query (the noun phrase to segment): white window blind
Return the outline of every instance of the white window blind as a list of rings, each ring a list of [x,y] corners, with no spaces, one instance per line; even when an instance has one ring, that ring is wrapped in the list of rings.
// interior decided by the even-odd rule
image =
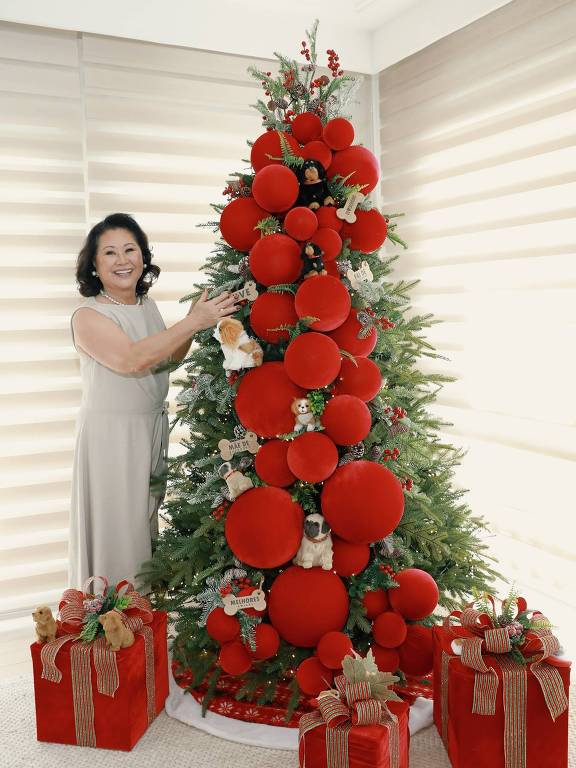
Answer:
[[[446,438],[469,451],[456,477],[459,484],[470,489],[468,500],[474,512],[484,515],[491,527],[490,543],[503,574],[558,626],[566,647],[576,634],[576,604],[570,587],[576,580],[576,557],[574,543],[576,424],[574,347],[576,340],[576,111],[576,3],[559,0],[516,0],[380,73],[379,77],[383,208],[407,213],[399,226],[410,247],[401,260],[397,275],[422,279],[414,294],[414,312],[432,312],[443,321],[426,334],[448,361],[428,361],[425,368],[459,377],[442,390],[434,411],[455,426],[446,429]]]

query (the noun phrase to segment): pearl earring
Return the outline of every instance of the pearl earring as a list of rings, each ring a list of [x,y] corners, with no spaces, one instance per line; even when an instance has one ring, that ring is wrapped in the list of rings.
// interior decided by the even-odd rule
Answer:
[[[98,276],[98,274],[96,270],[92,270],[92,276]]]

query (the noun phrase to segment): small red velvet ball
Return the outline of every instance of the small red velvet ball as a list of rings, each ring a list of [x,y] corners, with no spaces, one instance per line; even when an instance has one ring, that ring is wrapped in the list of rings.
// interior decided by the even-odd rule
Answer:
[[[344,657],[348,655],[352,655],[353,647],[350,637],[342,632],[332,631],[325,634],[318,643],[317,650],[317,657],[324,666],[334,670],[341,668]]]
[[[415,568],[409,568],[398,573],[393,577],[400,587],[388,589],[388,596],[391,606],[405,618],[411,620],[423,619],[434,611],[438,602],[439,594],[438,586],[432,576],[423,570]]]
[[[260,623],[255,627],[255,636],[256,650],[252,652],[248,646],[247,650],[254,659],[261,660],[272,658],[277,654],[279,648],[280,640],[278,633],[270,624]]]
[[[300,144],[305,144],[308,142],[321,137],[323,128],[321,120],[316,114],[309,112],[305,112],[296,116],[292,122],[292,135],[297,139]]]
[[[254,332],[262,339],[271,343],[276,343],[290,339],[288,331],[275,331],[271,329],[286,325],[294,326],[298,320],[294,304],[294,296],[290,293],[267,292],[260,294],[252,304],[250,312],[250,324]]]
[[[293,208],[286,214],[283,225],[285,231],[294,239],[300,241],[304,241],[310,239],[314,234],[318,227],[318,220],[313,210],[303,206],[298,206]]]
[[[366,195],[374,189],[378,181],[380,169],[377,159],[373,153],[365,147],[358,145],[354,145],[340,151],[335,152],[330,166],[327,172],[330,179],[337,175],[344,177],[351,175],[346,181],[345,185],[363,185],[362,193]]]
[[[330,688],[333,681],[333,672],[322,664],[317,657],[313,656],[304,660],[299,666],[296,672],[296,679],[301,690],[305,694],[309,696],[316,696],[322,691]]]
[[[386,649],[374,643],[371,647],[378,669],[382,672],[394,673],[400,667],[400,659],[398,650],[394,649]]]
[[[347,119],[339,117],[331,120],[323,127],[323,139],[330,148],[334,150],[341,150],[345,149],[351,145],[354,138],[354,127]]]
[[[249,262],[250,271],[256,280],[263,285],[267,286],[293,282],[299,277],[302,267],[302,263],[300,255],[300,247],[296,241],[284,234],[274,233],[261,238],[254,243],[250,251]]]
[[[270,440],[263,444],[259,449],[255,457],[255,469],[257,474],[267,485],[281,487],[292,485],[296,478],[290,470],[287,461],[287,453],[290,443],[283,440]]]
[[[398,648],[400,659],[399,667],[407,676],[420,677],[428,674],[432,671],[433,665],[433,642],[431,629],[417,624],[407,626],[407,636],[403,644]]]
[[[304,281],[297,290],[295,297],[295,309],[299,318],[314,317],[319,318],[308,326],[315,331],[327,331],[334,330],[346,320],[350,312],[351,302],[350,293],[339,279],[327,275],[312,277]]]
[[[308,432],[295,438],[289,445],[287,456],[288,466],[292,473],[300,480],[311,483],[317,483],[326,480],[336,469],[338,462],[338,450],[330,438],[319,432]]]
[[[260,231],[255,228],[259,221],[268,217],[268,212],[261,208],[252,197],[235,199],[226,205],[222,212],[219,225],[222,236],[226,242],[234,248],[241,251],[248,251],[260,239]]]
[[[341,232],[341,236],[343,240],[350,239],[350,248],[365,253],[370,253],[379,249],[386,239],[387,233],[387,221],[377,209],[372,209],[367,211],[361,210],[356,211],[356,221],[352,224],[345,222]]]
[[[340,349],[344,350],[355,356],[367,356],[373,351],[377,341],[377,330],[373,327],[365,338],[359,338],[358,334],[363,327],[357,318],[358,311],[354,308],[352,308],[346,321],[333,331],[329,332],[329,336],[334,339]]]
[[[338,467],[334,473],[324,484],[321,496],[322,513],[335,534],[348,541],[359,543],[370,543],[386,537],[393,531],[401,520],[404,508],[404,494],[400,483],[393,473],[381,464],[365,460],[358,460]]]
[[[371,412],[363,401],[352,395],[336,395],[327,402],[320,421],[325,428],[325,432],[337,445],[353,445],[361,441],[369,434],[371,426]]]
[[[240,632],[240,624],[236,616],[230,616],[225,613],[223,608],[217,607],[211,611],[207,619],[206,628],[208,635],[213,639],[220,643],[225,643],[231,641],[237,637]]]
[[[332,537],[333,551],[333,557],[332,566],[334,571],[341,577],[349,577],[357,574],[364,570],[369,561],[370,555],[370,549],[368,544],[348,542],[335,536]]]
[[[385,648],[395,648],[401,645],[405,640],[407,633],[407,629],[406,622],[399,614],[392,611],[386,611],[377,616],[373,624],[372,631],[373,636],[377,644]]]
[[[239,676],[246,673],[252,667],[252,660],[246,648],[240,640],[234,640],[222,645],[218,659],[218,663],[224,672],[233,676]]]
[[[338,218],[335,207],[331,206],[324,206],[316,209],[316,216],[318,220],[318,224],[319,228],[329,228],[339,232],[342,228],[344,223],[342,219]]]
[[[288,167],[281,165],[269,165],[257,172],[252,183],[252,194],[257,203],[267,211],[275,213],[288,210],[295,202],[299,193],[299,183],[296,174]]]
[[[371,359],[364,357],[360,357],[353,359],[345,357],[342,361],[340,373],[336,382],[336,393],[353,395],[366,402],[370,401],[379,393],[382,386],[382,375],[378,366]]]
[[[362,602],[363,605],[366,610],[366,614],[369,619],[373,619],[385,611],[390,607],[387,593],[384,589],[378,588],[375,590],[370,590],[365,593]]]
[[[280,141],[280,134],[282,135],[292,150],[296,155],[300,155],[300,148],[296,139],[289,134],[283,132],[273,131],[262,133],[257,139],[251,147],[251,164],[256,172],[269,165],[280,165],[283,163],[282,156],[282,151]],[[279,159],[271,159],[268,155]]]
[[[284,358],[284,364],[286,372],[291,380],[299,386],[308,389],[320,388],[329,385],[336,377],[340,369],[341,359],[338,347],[329,337],[321,333],[311,332],[306,332],[295,338],[287,347]]]
[[[339,577],[334,573],[318,567],[306,569],[296,566],[290,566],[278,575],[273,583],[268,596],[268,612],[270,621],[285,641],[299,647],[315,647],[324,634],[332,630],[341,630],[347,620],[349,608],[348,591]]]
[[[330,167],[333,157],[333,153],[323,140],[314,140],[309,142],[301,149],[299,154],[306,159],[314,159],[321,163],[326,170]]]
[[[272,438],[294,430],[295,418],[291,410],[294,399],[305,397],[306,391],[299,387],[288,377],[284,364],[280,361],[264,362],[261,366],[252,369],[243,375],[238,386],[234,406],[239,419],[243,426],[262,437]]]
[[[324,262],[330,262],[337,258],[342,248],[342,239],[336,230],[326,227],[321,227],[310,238],[311,242],[315,243],[322,249],[323,253],[322,257]]]
[[[225,534],[228,545],[233,553],[240,561],[256,568],[275,568],[289,561],[298,551],[302,539],[304,514],[300,505],[292,499],[290,494],[285,490],[271,486],[260,486],[246,491],[233,502],[228,511],[225,524]]]

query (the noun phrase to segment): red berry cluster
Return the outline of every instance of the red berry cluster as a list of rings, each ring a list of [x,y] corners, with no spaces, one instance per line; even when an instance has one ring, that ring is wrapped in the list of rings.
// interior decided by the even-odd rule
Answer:
[[[293,86],[295,82],[295,73],[293,69],[290,69],[283,73],[284,80],[283,82],[283,86],[286,90],[290,90]]]
[[[401,451],[396,447],[392,449],[385,449],[383,459],[385,462],[389,460],[395,460],[399,458]]]
[[[343,71],[340,67],[340,63],[338,54],[332,49],[327,49],[327,53],[329,57],[329,61],[328,66],[332,73],[332,76],[335,77],[339,75],[343,75]]]
[[[391,406],[386,406],[384,411],[388,416],[391,422],[394,423],[400,419],[405,418],[407,414],[406,410],[396,405],[393,409]]]
[[[220,588],[220,593],[223,597],[227,595],[232,593],[232,586],[230,583]]]
[[[366,308],[365,310],[367,314],[374,318],[376,323],[381,326],[382,330],[387,330],[396,326],[397,325],[393,322],[388,319],[390,318],[384,317],[376,319],[376,314],[371,308]]]
[[[296,114],[293,110],[287,110],[284,117],[283,122],[287,124],[291,124]]]
[[[329,84],[329,79],[326,75],[322,75],[311,82],[310,87],[311,93],[315,88],[324,86]]]
[[[233,580],[233,582],[239,589],[243,589],[248,588],[252,586],[252,583],[250,579],[246,577],[242,577],[244,578],[238,578]]]
[[[310,51],[306,44],[306,41],[302,41],[302,50],[300,51],[301,55],[304,55],[307,61],[310,61]]]
[[[222,195],[229,196],[232,198],[236,198],[242,196],[242,188],[246,186],[243,180],[241,179],[233,184],[228,184],[223,191]]]
[[[380,571],[387,574],[392,578],[394,578],[396,574],[394,570],[391,565],[387,564],[380,564],[378,567]]]
[[[225,515],[227,508],[227,504],[222,504],[212,511],[213,518],[214,517],[219,523]]]
[[[265,81],[261,81],[261,84],[266,87],[267,87],[267,82]],[[270,77],[272,73],[270,72],[265,72],[266,76]],[[265,95],[270,95],[270,92],[267,90],[264,91]]]
[[[406,478],[402,480],[401,479],[401,484],[402,488],[408,491],[411,491],[413,487],[413,480],[410,478]]]
[[[239,377],[239,376],[238,372],[234,371],[227,373],[226,377],[229,384],[230,385],[234,384],[235,382]]]

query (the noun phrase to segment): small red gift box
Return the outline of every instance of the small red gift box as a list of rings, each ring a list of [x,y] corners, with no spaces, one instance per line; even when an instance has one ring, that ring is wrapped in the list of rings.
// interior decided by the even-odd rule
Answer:
[[[498,678],[494,714],[478,714],[473,712],[473,708],[478,671],[462,663],[461,657],[455,654],[452,648],[452,641],[457,638],[472,638],[474,634],[462,627],[445,627],[433,628],[434,648],[434,720],[454,768],[568,768],[568,713],[567,708],[553,720],[548,707],[540,683],[528,664],[524,665],[525,685],[506,684],[504,678],[510,665],[506,656],[482,654],[482,659]],[[570,662],[549,656],[543,663],[547,674],[552,670],[557,670],[559,678],[553,673],[561,694],[562,685],[567,698],[569,688]]]
[[[115,655],[118,673],[118,686],[113,696],[99,692],[94,655],[98,651],[87,652],[80,663],[84,673],[83,679],[73,682],[71,653],[75,654],[74,645],[81,645],[88,649],[90,645],[77,640],[66,642],[58,651],[55,662],[62,675],[59,683],[42,678],[43,666],[41,655],[44,645],[37,642],[31,645],[34,676],[37,733],[38,741],[72,744],[80,744],[118,750],[131,750],[157,714],[163,710],[168,691],[167,613],[155,611],[151,622],[144,627],[151,630],[148,661],[146,651],[145,633],[136,632],[133,646],[117,651]],[[58,638],[65,634],[58,631]],[[107,675],[111,670],[105,669]]]

